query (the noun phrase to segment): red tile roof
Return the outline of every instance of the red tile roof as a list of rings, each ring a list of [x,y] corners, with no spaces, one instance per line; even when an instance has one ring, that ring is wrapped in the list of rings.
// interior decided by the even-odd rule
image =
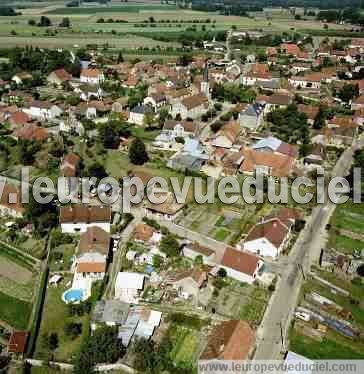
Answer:
[[[8,345],[8,352],[10,353],[21,354],[25,353],[27,343],[29,335],[29,333],[28,332],[20,331],[14,331],[11,336]]]
[[[41,127],[34,124],[29,124],[27,125],[22,127],[14,131],[14,135],[20,139],[28,140],[33,141],[41,141],[39,142],[46,140],[48,136],[48,133],[46,129]]]
[[[235,249],[231,247],[226,247],[221,263],[224,266],[245,274],[253,275],[257,269],[259,262],[259,258],[249,253],[240,251]]]
[[[77,267],[76,271],[79,273],[105,273],[106,271],[106,262],[99,263],[93,262],[82,262],[77,265]]]
[[[108,206],[90,206],[82,204],[74,204],[76,205],[62,206],[60,209],[60,217],[59,219],[61,223],[75,223],[82,222],[86,223],[101,222],[110,222],[111,218],[111,208]]]
[[[225,321],[215,327],[208,339],[207,345],[200,357],[201,360],[210,360],[214,359],[227,360],[242,360],[246,359],[253,346],[255,338],[255,333],[246,321],[231,320],[229,321]]]
[[[134,230],[134,239],[139,240],[145,242],[151,239],[153,235],[153,234],[156,230],[152,227],[146,224],[141,223],[137,225]]]
[[[22,125],[27,123],[31,121],[31,119],[25,112],[21,111],[17,111],[10,116],[9,120],[10,124],[15,125]]]
[[[83,69],[81,72],[81,76],[87,77],[90,78],[98,78],[101,73],[98,69]]]
[[[22,203],[21,202],[21,193],[20,191],[15,185],[6,183],[4,186],[2,193],[0,197],[0,205],[7,207],[7,208],[15,210],[18,213],[23,213],[25,209]]]
[[[53,71],[53,75],[54,73],[60,81],[61,80],[63,82],[68,81],[72,79],[72,76],[64,69],[63,68]]]
[[[258,151],[248,148],[243,150],[244,159],[239,169],[243,172],[251,173],[255,172],[258,167],[265,167],[270,168],[270,175],[277,177],[289,176],[293,168],[295,160],[294,158],[283,154],[277,154],[270,152],[262,151]]]
[[[86,232],[82,233],[80,237],[79,248],[79,254],[86,253],[99,253],[103,255],[107,256],[109,252],[110,242],[110,234],[105,231],[97,226],[93,226],[87,228]]]
[[[285,239],[289,230],[278,218],[274,218],[266,222],[259,223],[253,227],[253,228],[248,234],[245,240],[247,242],[253,241],[257,239],[264,238],[266,239],[277,248],[279,248]]]

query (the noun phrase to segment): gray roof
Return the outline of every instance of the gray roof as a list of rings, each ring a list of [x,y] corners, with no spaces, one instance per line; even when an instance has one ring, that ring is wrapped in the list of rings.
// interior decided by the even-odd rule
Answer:
[[[262,81],[264,80],[257,80],[255,84],[260,87],[270,89],[278,89],[280,88],[280,84],[278,80]]]
[[[205,161],[200,158],[187,154],[179,154],[171,160],[174,166],[176,167],[183,168],[191,170],[199,171],[204,162]]]
[[[107,301],[104,300],[97,302],[92,317],[92,321],[101,323],[112,322],[121,325],[125,322],[128,316],[129,310],[129,304],[123,302],[118,300],[109,300]]]
[[[148,113],[152,113],[152,109],[147,105],[138,105],[131,109],[131,112],[136,113],[143,114]]]
[[[259,117],[263,110],[265,105],[263,105],[259,103],[255,103],[253,104],[248,106],[244,112],[241,114],[243,115],[255,117]]]

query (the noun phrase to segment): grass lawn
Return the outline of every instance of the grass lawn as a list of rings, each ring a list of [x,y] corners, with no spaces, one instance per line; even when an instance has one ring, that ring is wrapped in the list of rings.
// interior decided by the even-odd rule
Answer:
[[[132,165],[129,160],[127,155],[117,150],[109,150],[107,154],[107,157],[104,164],[107,171],[114,178],[118,179],[127,175],[127,173],[131,168],[132,170]]]
[[[253,291],[249,296],[249,302],[245,303],[240,309],[239,314],[240,319],[249,322],[253,325],[259,325],[264,315],[265,309],[269,299],[269,294],[268,290],[261,288],[255,287]]]
[[[362,347],[355,348],[355,343],[352,341],[348,342],[348,345],[344,344],[340,338],[335,334],[329,335],[322,342],[318,342],[310,338],[303,335],[292,329],[290,333],[290,350],[302,355],[310,359],[364,359],[364,352]]]
[[[30,271],[34,271],[35,261],[30,258],[26,257],[15,251],[11,248],[5,245],[1,244],[0,245],[0,255],[5,258],[6,258]]]
[[[229,236],[230,232],[222,228],[218,229],[220,230],[217,230],[214,236],[215,239],[219,241],[223,241]]]
[[[338,205],[331,221],[332,225],[338,228],[347,230],[358,233],[360,234],[364,232],[364,208],[363,204],[355,204],[350,201],[349,200],[346,204]]]
[[[32,307],[30,303],[17,299],[1,292],[0,293],[0,320],[4,321],[13,327],[17,329],[26,329],[27,327],[31,312]]]
[[[65,287],[65,285],[70,278],[65,278],[57,288],[48,286],[39,337],[37,341],[37,345],[35,355],[38,358],[46,358],[48,354],[47,349],[42,344],[42,337],[44,334],[57,333],[59,340],[59,346],[55,353],[55,360],[63,362],[70,362],[75,354],[77,353],[81,343],[81,336],[80,336],[73,340],[64,333],[65,326],[70,322],[83,323],[86,317],[77,317],[69,316],[67,305],[62,300],[62,293],[69,287]]]
[[[343,280],[340,276],[339,278],[335,273],[324,271],[320,269],[315,268],[315,273],[316,273],[322,278],[333,284],[338,287],[346,290],[350,292],[351,296],[357,299],[362,300],[364,292],[364,288],[363,284],[362,286]]]
[[[162,131],[158,130],[146,130],[145,128],[141,127],[133,127],[132,130],[132,136],[137,137],[141,139],[145,142],[150,142],[154,140],[160,133]]]
[[[28,253],[37,258],[42,258],[45,253],[45,242],[42,238],[42,240],[38,240],[31,237],[29,237],[26,241],[22,242],[19,246],[20,248],[25,250]]]
[[[174,324],[170,327],[168,332],[170,335],[174,344],[173,349],[170,354],[173,361],[177,366],[194,366],[195,362],[196,351],[199,344],[198,335],[197,331],[191,329],[186,327]]]
[[[72,259],[75,253],[75,245],[73,244],[65,244],[56,248],[52,251],[50,267],[51,272],[52,271],[60,271],[69,270],[71,267],[72,263]],[[56,260],[56,254],[54,253],[61,253],[62,255],[62,259],[60,260]]]
[[[364,248],[364,242],[354,239],[338,234],[336,234],[334,230],[330,230],[329,244],[328,242],[329,248],[334,248],[340,252],[347,254],[352,254],[354,250],[363,250]]]

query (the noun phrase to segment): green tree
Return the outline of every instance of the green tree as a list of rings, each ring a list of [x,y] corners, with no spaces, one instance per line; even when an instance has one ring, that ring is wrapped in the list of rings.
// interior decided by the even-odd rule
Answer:
[[[51,20],[47,17],[45,16],[41,16],[40,20],[38,24],[39,27],[48,27],[52,25]]]
[[[173,235],[169,234],[163,237],[160,243],[160,250],[165,253],[168,257],[175,257],[179,255],[180,251],[180,247],[179,243],[176,238]]]
[[[95,177],[98,179],[102,179],[106,177],[108,175],[103,165],[98,162],[94,162],[94,163],[90,165],[87,169],[88,178],[89,177]]]
[[[124,58],[121,51],[118,53],[117,62],[118,63],[122,63],[124,62]]]
[[[113,119],[108,121],[107,123],[103,123],[99,125],[98,130],[98,135],[99,141],[103,144],[105,148],[110,149],[115,149],[119,147],[120,141],[120,137],[128,137],[130,134],[130,129],[129,125],[125,122],[118,120]]]
[[[99,363],[114,363],[125,354],[125,349],[122,345],[121,341],[118,337],[118,328],[105,326],[99,328],[83,342],[81,349],[75,361],[74,370],[74,374],[89,374],[94,373],[94,366]]]
[[[315,129],[322,129],[326,124],[327,112],[325,108],[321,106],[320,106],[319,110],[316,116],[315,117],[313,127]]]
[[[358,96],[359,96],[359,90],[358,85],[347,84],[343,84],[345,85],[340,89],[338,93],[338,97],[343,101],[345,102],[349,102],[354,98]]]
[[[132,142],[129,148],[129,158],[132,163],[136,165],[142,165],[148,161],[149,157],[145,147],[145,145],[141,139],[137,138],[132,141]]]
[[[71,27],[70,19],[67,17],[65,17],[65,19],[64,17],[59,25],[59,27],[62,27],[67,28]]]

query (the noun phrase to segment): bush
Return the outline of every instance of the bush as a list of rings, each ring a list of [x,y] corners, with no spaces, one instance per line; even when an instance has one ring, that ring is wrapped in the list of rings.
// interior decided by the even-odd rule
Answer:
[[[195,329],[200,329],[204,326],[209,323],[209,321],[201,320],[199,317],[191,315],[186,315],[182,313],[172,313],[167,316],[166,321],[186,326]]]
[[[79,323],[70,322],[65,325],[64,331],[66,335],[72,338],[72,340],[76,339],[82,332],[82,325],[83,324]]]

